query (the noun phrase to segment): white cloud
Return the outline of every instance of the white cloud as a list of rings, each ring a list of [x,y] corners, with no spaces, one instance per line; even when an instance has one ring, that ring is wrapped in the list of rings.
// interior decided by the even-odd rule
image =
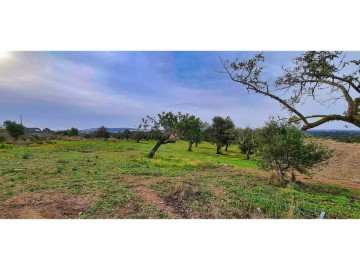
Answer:
[[[42,54],[35,57],[28,53],[14,53],[13,58],[9,63],[2,63],[0,82],[0,99],[9,102],[47,102],[65,105],[70,105],[76,108],[99,114],[107,114],[110,110],[112,114],[127,114],[133,110],[139,109],[143,107],[142,103],[129,97],[125,94],[119,94],[119,89],[114,94],[114,89],[109,89],[98,85],[106,85],[102,81],[106,80],[106,73],[101,70],[89,65],[75,63],[68,60],[61,60],[45,54]]]

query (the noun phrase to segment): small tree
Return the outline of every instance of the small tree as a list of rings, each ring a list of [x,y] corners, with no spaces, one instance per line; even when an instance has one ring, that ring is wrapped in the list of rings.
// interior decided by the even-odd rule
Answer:
[[[265,169],[275,170],[279,181],[282,182],[285,180],[285,176],[288,171],[296,171],[305,174],[316,165],[327,160],[331,157],[331,152],[321,145],[311,141],[305,142],[304,135],[297,127],[275,122],[269,122],[264,128],[260,129],[258,139],[259,143],[258,154],[260,157],[260,165]]]
[[[206,131],[210,128],[210,125],[206,122],[202,122],[201,124],[201,128],[199,133],[197,133],[195,143],[195,147],[197,147],[199,143],[200,143],[204,140],[206,139],[206,133],[205,135]]]
[[[186,140],[189,141],[188,151],[192,151],[192,147],[193,143],[197,143],[201,140],[202,134],[202,128],[203,124],[200,119],[194,116],[195,115],[189,115],[188,114],[180,116],[178,127],[178,131],[180,134],[181,138]]]
[[[250,155],[254,153],[254,150],[256,146],[256,130],[249,128],[251,127],[245,127],[247,128],[238,130],[237,135],[237,140],[239,148],[242,153],[246,155],[246,159],[248,160],[250,159]]]
[[[230,145],[234,143],[236,143],[236,139],[235,126],[233,126],[233,127],[229,129],[226,141],[225,147],[225,151],[229,151],[228,150],[229,145]]]
[[[137,143],[140,143],[140,140],[142,140],[146,138],[146,133],[143,131],[142,131],[138,130],[140,131],[135,131],[131,132],[131,136],[133,140],[134,139]]]
[[[7,120],[5,121],[4,122],[4,126],[8,132],[10,136],[16,139],[16,140],[21,136],[25,134],[25,128],[22,124],[18,124],[14,121]]]
[[[109,133],[107,129],[104,125],[100,127],[93,133],[93,134],[95,138],[103,138],[107,139],[110,138],[110,131]]]
[[[182,116],[180,112],[176,115],[171,112],[163,112],[157,115],[157,117],[152,117],[148,115],[142,119],[142,123],[139,125],[139,129],[147,130],[149,127],[153,133],[159,136],[155,145],[149,154],[149,157],[152,158],[156,155],[155,154],[161,145],[171,143],[175,143],[177,139],[176,134],[177,136],[179,119]]]
[[[129,129],[125,129],[123,132],[123,136],[127,141],[131,136],[131,131]]]
[[[234,137],[234,132],[235,126],[233,122],[230,117],[228,117],[224,118],[219,116],[215,116],[212,120],[211,133],[210,139],[212,143],[216,144],[217,148],[217,154],[221,154],[220,149],[221,151],[221,147],[228,145],[231,143]]]

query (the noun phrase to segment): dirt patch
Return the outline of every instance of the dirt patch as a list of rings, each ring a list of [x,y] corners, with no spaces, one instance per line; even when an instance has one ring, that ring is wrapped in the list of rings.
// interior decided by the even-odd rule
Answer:
[[[164,200],[173,210],[174,208],[174,212],[181,218],[194,219],[198,218],[202,218],[200,213],[196,211],[192,211],[192,210],[185,207],[182,202],[172,197],[167,197]]]
[[[130,202],[118,208],[116,218],[121,219],[127,218],[128,214],[130,214],[134,209],[138,207],[138,205],[133,202]]]
[[[218,188],[215,187],[211,185],[208,185],[207,187],[212,193],[216,198],[221,197],[221,196],[223,193],[223,191]]]
[[[360,144],[352,143],[353,144],[337,142],[332,140],[323,140],[322,143],[330,149],[333,150],[333,157],[329,160],[327,164],[313,171],[313,178],[326,179],[344,181],[349,181],[354,182],[360,184],[360,166],[356,165],[360,162]]]
[[[72,218],[78,218],[83,213],[90,208],[92,204],[97,198],[97,194],[75,195],[70,195],[65,193],[49,192],[44,192],[42,193],[22,193],[0,204],[0,218],[25,219],[33,219],[42,218],[49,219]]]
[[[180,218],[180,217],[173,208],[168,205],[167,204],[163,199],[159,197],[155,191],[143,185],[142,185],[131,188],[133,192],[147,202],[152,204],[153,205],[154,205],[159,209],[165,212],[172,217],[176,218]]]

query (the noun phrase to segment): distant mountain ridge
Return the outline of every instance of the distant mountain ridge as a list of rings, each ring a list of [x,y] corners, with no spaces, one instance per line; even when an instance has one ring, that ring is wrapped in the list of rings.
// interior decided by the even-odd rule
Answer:
[[[107,130],[111,133],[115,133],[122,132],[127,129],[131,131],[135,131],[138,129],[132,128],[107,128]],[[90,128],[81,130],[80,129],[80,133],[91,133],[98,129],[99,128]]]
[[[305,132],[307,133],[316,136],[332,136],[336,137],[339,136],[344,137],[342,136],[349,137],[356,136],[360,136],[360,129],[358,130],[309,130]]]

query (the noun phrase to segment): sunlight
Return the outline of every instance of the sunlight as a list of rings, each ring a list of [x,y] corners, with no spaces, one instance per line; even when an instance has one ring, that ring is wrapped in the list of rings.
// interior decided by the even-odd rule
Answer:
[[[8,52],[6,51],[1,51],[0,49],[0,59],[3,58],[5,58],[8,54]]]

